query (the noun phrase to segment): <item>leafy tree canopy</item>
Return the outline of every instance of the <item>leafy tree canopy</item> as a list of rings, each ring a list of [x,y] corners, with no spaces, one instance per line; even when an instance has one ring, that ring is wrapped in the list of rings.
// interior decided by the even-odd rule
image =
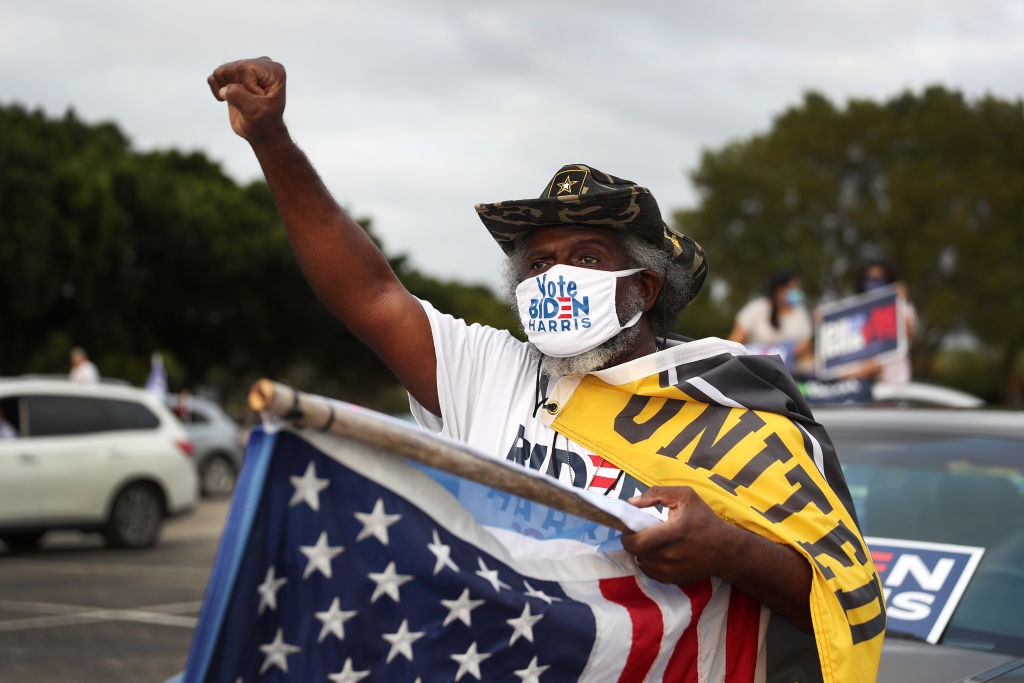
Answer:
[[[709,321],[718,328],[701,332],[727,335],[734,311],[760,291],[771,273],[783,270],[798,271],[811,300],[822,303],[853,292],[855,270],[866,260],[883,257],[895,266],[920,314],[922,328],[912,347],[916,371],[927,378],[944,338],[966,329],[999,353],[1006,378],[1024,340],[1024,242],[1018,237],[1024,217],[1024,105],[987,96],[971,102],[959,93],[936,85],[917,93],[905,92],[885,102],[854,99],[841,106],[812,91],[800,104],[781,113],[767,132],[705,152],[692,177],[700,198],[697,209],[677,212],[673,219],[709,251],[711,266],[711,285],[682,323]]]

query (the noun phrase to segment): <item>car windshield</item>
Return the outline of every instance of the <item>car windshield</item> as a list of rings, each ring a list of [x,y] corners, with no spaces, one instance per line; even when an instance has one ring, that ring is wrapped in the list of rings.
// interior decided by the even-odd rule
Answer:
[[[859,428],[830,429],[865,536],[981,547],[986,550],[940,641],[946,644],[1024,656],[1024,495],[1024,441],[975,435],[957,435],[877,429],[866,423]],[[891,587],[886,585],[892,622]]]

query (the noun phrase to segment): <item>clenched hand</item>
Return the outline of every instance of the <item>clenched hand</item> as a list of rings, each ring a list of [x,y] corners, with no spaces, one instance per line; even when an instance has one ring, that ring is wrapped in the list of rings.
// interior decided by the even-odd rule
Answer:
[[[286,73],[283,66],[267,57],[229,62],[217,68],[206,80],[213,94],[218,100],[227,102],[229,107],[229,119],[233,130],[252,144],[269,141],[285,132],[284,121]]]

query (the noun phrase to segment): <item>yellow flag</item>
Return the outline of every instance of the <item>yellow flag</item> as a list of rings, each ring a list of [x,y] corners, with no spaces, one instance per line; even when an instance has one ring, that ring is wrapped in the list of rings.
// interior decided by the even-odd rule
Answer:
[[[686,373],[661,372],[618,385],[587,374],[558,408],[552,426],[560,433],[591,450],[647,485],[684,485],[693,487],[719,516],[772,540],[792,546],[810,561],[813,572],[810,606],[823,681],[840,683],[875,681],[885,627],[885,608],[880,581],[855,519],[850,498],[830,441],[823,428],[800,411],[793,398],[769,382],[751,381],[751,369],[757,362],[732,358],[704,377],[677,380]]]

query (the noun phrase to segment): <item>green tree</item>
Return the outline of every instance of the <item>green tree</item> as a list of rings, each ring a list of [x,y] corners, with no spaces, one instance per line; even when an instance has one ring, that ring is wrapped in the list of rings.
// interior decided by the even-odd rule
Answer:
[[[812,301],[824,302],[852,292],[854,271],[865,260],[883,256],[897,267],[921,316],[922,327],[912,347],[915,372],[928,378],[943,341],[952,333],[968,330],[997,352],[1006,379],[1024,341],[1024,271],[1017,266],[1024,252],[1018,233],[1024,213],[1024,105],[987,96],[971,102],[959,93],[935,85],[919,93],[905,92],[885,102],[854,99],[839,107],[817,92],[807,93],[801,104],[780,114],[768,132],[705,153],[692,178],[700,196],[697,208],[675,214],[674,220],[706,247],[711,256],[711,293],[701,305],[732,313],[757,292],[771,272],[788,268],[799,272]],[[729,332],[726,324],[717,333]]]

